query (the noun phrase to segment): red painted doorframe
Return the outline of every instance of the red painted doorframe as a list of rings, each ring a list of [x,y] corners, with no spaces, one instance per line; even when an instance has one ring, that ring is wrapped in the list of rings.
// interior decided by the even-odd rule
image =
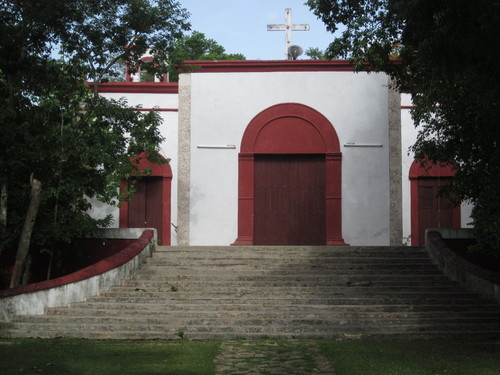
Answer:
[[[346,245],[342,235],[341,192],[341,156],[339,140],[334,128],[330,121],[320,113],[312,108],[298,103],[283,103],[267,108],[252,119],[247,127],[243,136],[239,158],[238,218],[238,237],[233,245],[254,245],[254,167],[256,154],[325,154],[325,175],[326,245]],[[295,121],[286,121],[292,117]]]
[[[139,170],[149,168],[151,171],[150,177],[162,177],[161,190],[161,202],[157,202],[161,205],[161,238],[158,238],[159,245],[168,246],[171,244],[171,191],[172,171],[170,166],[167,162],[161,165],[149,162],[143,153],[137,157]],[[119,210],[119,228],[129,228],[129,203],[126,201],[122,201]],[[121,181],[120,190],[123,191],[128,188],[129,182],[127,181]]]
[[[425,246],[425,239],[420,237],[419,206],[420,208],[419,187],[419,180],[426,179],[437,179],[439,178],[450,179],[454,177],[455,173],[452,166],[448,165],[444,166],[439,166],[434,164],[428,168],[422,166],[418,161],[414,161],[411,166],[409,171],[411,203],[410,212],[411,210],[411,242],[412,246]],[[460,205],[453,209],[452,216],[452,228],[461,228],[461,208]]]

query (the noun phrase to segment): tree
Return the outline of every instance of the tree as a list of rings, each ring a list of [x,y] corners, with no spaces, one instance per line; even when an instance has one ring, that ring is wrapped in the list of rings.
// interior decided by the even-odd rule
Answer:
[[[206,38],[205,34],[194,30],[191,35],[187,35],[174,42],[174,45],[169,57],[170,64],[169,71],[169,75],[170,81],[174,82],[178,81],[178,70],[179,66],[182,66],[183,61],[192,60],[245,60],[245,56],[242,54],[227,54],[222,46],[218,44],[215,40]]]
[[[14,253],[18,243],[26,241],[21,235],[30,202],[31,183],[37,180],[39,203],[31,200],[33,231],[28,238],[29,253],[46,252],[53,254],[63,251],[77,238],[109,224],[110,217],[98,220],[92,218],[86,213],[90,207],[89,198],[98,198],[109,204],[118,200],[117,186],[121,178],[128,177],[135,166],[130,159],[144,151],[153,162],[160,162],[158,146],[162,139],[159,132],[160,118],[154,111],[144,114],[129,107],[124,100],[108,100],[98,95],[98,86],[110,76],[118,74],[112,69],[118,61],[126,61],[132,70],[149,47],[155,59],[149,63],[151,71],[160,74],[166,71],[166,58],[174,40],[180,38],[189,27],[187,21],[188,13],[174,0],[39,0],[35,2],[24,0],[2,0],[0,10],[0,132],[0,236],[0,253]],[[26,257],[21,253],[15,267],[22,267]],[[18,280],[13,280],[12,286],[18,285]]]
[[[323,50],[322,52],[319,48],[313,47],[315,48],[311,48],[307,49],[305,53],[310,59],[315,60],[320,60],[327,59],[327,55]]]
[[[459,200],[473,203],[472,217],[479,249],[499,252],[500,248],[500,156],[498,145],[500,141],[500,74],[497,68],[500,52],[496,46],[500,45],[500,0],[480,0],[473,2],[465,0],[357,0],[349,1],[309,0],[308,5],[326,24],[329,31],[336,31],[340,24],[346,28],[340,37],[332,42],[328,53],[349,57],[357,69],[386,71],[394,78],[399,89],[411,93],[415,109],[411,112],[419,132],[418,139],[412,148],[418,160],[455,165],[456,175],[450,192]]]

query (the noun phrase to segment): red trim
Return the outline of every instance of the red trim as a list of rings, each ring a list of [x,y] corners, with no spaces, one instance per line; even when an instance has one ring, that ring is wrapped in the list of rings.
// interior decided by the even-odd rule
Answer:
[[[159,177],[163,177],[162,184],[162,202],[158,202],[162,205],[162,234],[158,241],[160,245],[167,246],[171,245],[171,191],[172,171],[169,163],[159,164],[154,164],[149,161],[145,153],[141,153],[136,159],[135,163],[140,171],[147,168],[151,169],[151,174],[148,176]],[[119,210],[119,228],[129,228],[129,203],[126,201],[122,201]],[[120,191],[123,192],[129,185],[128,181],[122,181],[120,185]]]
[[[134,108],[135,110],[140,111],[150,111],[167,112],[178,112],[178,108],[144,108],[140,107],[142,108]]]
[[[182,67],[187,68],[187,72],[197,73],[201,72],[206,73],[237,72],[269,72],[292,71],[335,71],[354,72],[353,64],[346,60],[276,60],[272,61],[258,60],[228,60],[226,61],[184,61]],[[193,69],[189,70],[191,66]]]
[[[419,161],[414,161],[411,166],[409,172],[409,179],[423,178],[444,177],[454,177],[455,175],[454,167],[449,164],[436,165],[438,164],[430,164],[422,166]]]
[[[109,82],[107,83],[100,83],[98,90],[101,93],[150,93],[173,94],[178,94],[178,83],[174,82]],[[90,82],[89,85],[93,88],[94,83]]]
[[[253,245],[254,239],[254,154],[324,154],[326,166],[326,195],[325,199],[326,213],[326,245],[346,245],[342,237],[341,192],[341,155],[338,137],[333,126],[327,118],[312,108],[299,103],[285,103],[272,106],[266,109],[253,118],[247,127],[243,136],[239,158],[238,224],[238,238],[233,245]],[[283,128],[286,118],[300,119],[302,121],[294,121],[296,127],[291,131]]]
[[[70,274],[54,279],[19,287],[0,291],[0,298],[8,297],[26,293],[30,293],[58,287],[80,281],[99,275],[115,268],[129,261],[139,254],[151,241],[153,237],[153,231],[149,230],[145,230],[139,238],[121,251],[92,265]]]
[[[419,229],[420,225],[419,220],[419,205],[418,184],[418,180],[422,179],[447,178],[447,179],[455,177],[454,167],[448,164],[446,165],[439,165],[433,164],[426,167],[423,167],[419,161],[414,161],[411,166],[409,171],[410,187],[411,234],[411,242],[412,246],[425,246],[425,239],[420,238]],[[460,205],[453,209],[452,217],[453,227],[456,228],[461,228],[461,208]]]

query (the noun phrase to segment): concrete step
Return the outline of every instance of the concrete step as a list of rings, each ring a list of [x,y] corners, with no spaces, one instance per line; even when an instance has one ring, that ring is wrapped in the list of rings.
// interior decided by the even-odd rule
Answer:
[[[250,256],[253,254],[260,254],[264,256],[272,256],[277,254],[281,254],[285,256],[307,256],[323,254],[331,255],[332,254],[379,254],[383,253],[390,254],[427,254],[425,247],[387,246],[298,246],[158,246],[155,251],[155,256],[164,253],[201,254],[208,254],[211,256],[214,254],[242,254]]]
[[[425,285],[397,286],[376,286],[369,284],[348,285],[336,286],[320,285],[309,287],[292,285],[288,286],[256,286],[250,285],[218,284],[207,283],[198,286],[176,284],[145,287],[141,288],[133,285],[129,286],[116,287],[108,292],[101,293],[100,296],[148,296],[161,298],[170,296],[175,293],[195,295],[202,294],[209,295],[217,298],[224,295],[239,295],[244,294],[249,295],[253,294],[262,296],[265,295],[276,295],[278,298],[284,296],[288,297],[298,295],[332,296],[342,294],[361,294],[365,295],[378,294],[411,293],[429,293],[429,287]],[[439,285],[432,288],[432,293],[445,293],[449,295],[463,295],[464,291],[457,286],[443,286]]]
[[[264,306],[279,306],[281,301],[287,304],[292,304],[305,306],[310,305],[333,305],[337,306],[350,305],[362,305],[397,304],[417,304],[424,303],[429,305],[436,304],[442,304],[448,302],[458,305],[474,304],[478,299],[474,297],[455,299],[448,298],[444,295],[439,296],[410,294],[409,295],[387,296],[361,296],[357,297],[351,296],[327,297],[322,298],[300,297],[287,299],[265,298],[252,296],[211,298],[202,296],[180,296],[168,299],[143,297],[93,297],[88,299],[89,302],[131,303],[142,303],[167,304],[171,302],[178,304],[185,302],[199,304],[201,309],[204,304],[212,304],[216,301],[224,305],[233,304],[251,304],[256,308],[260,308]]]
[[[256,333],[273,336],[285,333],[305,334],[307,336],[321,334],[325,335],[349,332],[357,332],[361,334],[372,334],[381,332],[394,333],[402,333],[415,331],[428,332],[438,331],[443,332],[454,332],[463,331],[489,334],[493,332],[500,333],[500,327],[499,323],[481,322],[445,322],[433,320],[425,321],[420,320],[401,322],[387,322],[383,324],[376,322],[345,321],[331,322],[304,319],[300,322],[283,320],[273,320],[246,322],[236,321],[220,321],[212,325],[210,321],[204,322],[186,320],[182,321],[163,322],[156,324],[149,323],[115,322],[102,321],[98,322],[86,322],[70,321],[53,325],[42,322],[19,322],[11,323],[11,330],[15,329],[26,332],[40,331],[49,336],[51,331],[82,332],[105,332],[122,331],[150,333],[148,332],[160,332],[169,336],[186,334],[189,338],[197,338],[198,334],[210,333],[216,338],[227,333],[244,335],[246,333]]]
[[[215,275],[223,273],[228,276],[238,277],[243,276],[263,277],[267,276],[271,277],[279,275],[291,276],[324,275],[332,274],[339,275],[379,275],[383,274],[388,275],[410,275],[414,276],[421,275],[439,275],[442,273],[433,265],[415,265],[415,266],[400,264],[380,266],[367,264],[365,265],[354,265],[347,267],[338,266],[310,267],[285,267],[265,268],[257,266],[253,267],[243,264],[233,264],[224,266],[211,265],[203,266],[179,266],[145,265],[141,273],[141,277],[144,275],[165,275],[170,276],[184,275],[192,277],[199,275]]]
[[[443,274],[438,269],[420,270],[402,270],[398,269],[381,271],[377,270],[355,269],[320,272],[312,270],[294,271],[264,271],[256,269],[252,271],[244,270],[239,270],[215,269],[211,270],[205,269],[193,270],[186,267],[179,267],[169,268],[165,267],[164,269],[158,268],[154,270],[143,270],[138,278],[142,280],[156,280],[159,282],[166,282],[174,280],[219,280],[223,281],[228,280],[263,280],[267,281],[284,280],[299,280],[330,279],[351,278],[387,279],[404,278],[407,280],[417,280],[421,278],[427,279],[430,277],[443,277]]]
[[[496,317],[456,317],[443,323],[442,317],[384,317],[377,319],[369,317],[363,318],[354,314],[345,316],[317,317],[311,315],[305,316],[289,316],[261,317],[253,316],[245,317],[225,315],[216,318],[204,317],[187,317],[147,316],[136,317],[132,316],[59,315],[55,318],[49,315],[33,316],[20,316],[15,319],[14,324],[30,329],[45,327],[51,330],[55,319],[57,320],[57,327],[77,325],[86,326],[90,329],[105,329],[109,327],[116,329],[121,326],[134,330],[152,331],[174,329],[181,327],[211,327],[215,328],[219,326],[237,327],[276,326],[293,327],[303,329],[320,326],[331,328],[335,327],[342,328],[347,325],[362,328],[380,328],[380,324],[395,326],[404,326],[421,324],[425,326],[436,326],[443,325],[447,327],[466,326],[490,326],[490,328],[500,329],[500,319]]]
[[[279,306],[272,303],[260,306],[257,310],[253,304],[224,304],[217,301],[210,303],[205,303],[201,310],[199,304],[193,303],[172,303],[166,304],[162,302],[130,303],[102,301],[92,302],[80,302],[71,304],[71,308],[65,308],[49,309],[49,311],[63,310],[71,314],[78,309],[115,310],[135,314],[139,311],[155,313],[162,313],[171,312],[175,314],[193,312],[212,314],[231,313],[247,313],[286,314],[295,312],[313,314],[331,314],[335,312],[362,313],[378,312],[391,313],[434,312],[448,314],[491,314],[500,316],[500,307],[496,304],[489,301],[476,300],[474,304],[456,304],[451,301],[441,304],[428,304],[422,303],[417,305],[403,304],[398,304],[344,305],[311,305],[306,306],[282,302]]]
[[[308,301],[316,299],[327,300],[331,300],[348,297],[352,298],[389,299],[418,299],[422,300],[427,299],[435,300],[442,299],[449,301],[456,300],[473,300],[477,299],[477,295],[473,294],[463,294],[459,291],[429,291],[424,289],[418,290],[396,291],[376,291],[369,288],[354,288],[358,290],[341,290],[338,289],[330,291],[326,290],[322,292],[316,290],[311,292],[297,290],[281,291],[277,291],[270,289],[266,290],[252,291],[243,289],[239,290],[202,291],[203,290],[192,291],[186,290],[178,292],[145,292],[111,291],[100,295],[87,301],[109,299],[126,299],[135,301],[142,300],[159,300],[164,302],[189,299],[198,300],[217,300],[222,301],[226,299],[236,300],[239,299],[247,301],[264,299],[269,300],[283,301],[290,300],[299,301],[303,300]]]
[[[108,304],[104,306],[81,307],[49,309],[46,316],[73,316],[88,317],[117,317],[121,318],[130,317],[137,319],[159,318],[164,319],[247,319],[283,319],[312,318],[326,320],[353,319],[381,321],[385,320],[420,319],[445,319],[449,320],[460,319],[482,319],[500,322],[498,311],[482,311],[478,308],[467,311],[433,310],[435,309],[415,311],[405,310],[402,306],[391,310],[380,308],[379,310],[361,309],[331,307],[327,308],[310,309],[306,307],[300,308],[296,306],[286,310],[280,309],[239,310],[233,308],[223,309],[213,309],[207,308],[201,311],[194,306],[174,309],[166,308],[162,305],[159,309],[150,309],[151,305],[142,309],[138,318],[138,309],[129,309]]]
[[[84,330],[78,331],[71,328],[65,331],[61,329],[55,330],[34,330],[26,331],[20,330],[2,331],[3,337],[20,338],[29,338],[33,337],[50,338],[70,337],[87,339],[134,340],[174,340],[184,338],[200,340],[217,339],[235,340],[240,339],[261,339],[265,338],[286,339],[331,339],[335,340],[348,339],[385,339],[398,340],[410,338],[415,339],[465,339],[471,340],[476,339],[496,339],[500,335],[500,331],[479,331],[475,329],[441,330],[437,329],[429,330],[418,329],[393,332],[389,332],[382,330],[371,332],[360,332],[355,329],[331,332],[322,331],[318,332],[276,332],[271,334],[263,332],[231,332],[227,331],[207,332],[195,332],[180,330],[174,333],[161,331],[155,332],[145,332],[125,330],[121,331],[94,331]]]
[[[253,273],[249,272],[243,273],[207,273],[189,274],[177,272],[177,269],[167,269],[164,274],[150,274],[143,272],[134,276],[129,283],[142,282],[150,283],[156,285],[163,285],[181,283],[201,283],[206,284],[207,282],[218,283],[262,283],[270,285],[277,284],[313,283],[332,285],[357,285],[369,283],[401,284],[414,283],[429,285],[436,283],[443,283],[448,284],[453,282],[439,271],[429,273],[417,273],[415,272],[398,274],[395,271],[388,274],[358,272],[346,272],[342,273],[338,272],[325,274],[321,273],[297,274],[292,275],[275,273],[273,274],[262,274],[258,277]]]
[[[429,259],[401,258],[363,258],[359,259],[346,257],[344,258],[327,258],[275,260],[271,263],[264,259],[248,259],[242,258],[220,259],[213,260],[207,259],[189,259],[189,266],[192,268],[209,267],[207,268],[238,266],[246,267],[250,269],[265,267],[264,269],[288,268],[293,269],[301,268],[314,269],[335,269],[370,266],[385,269],[389,267],[398,267],[407,268],[411,266],[416,267],[435,267]],[[147,262],[147,266],[162,267],[172,267],[185,266],[187,260],[183,259],[167,259],[163,260],[156,258]]]
[[[180,289],[189,288],[205,288],[209,285],[215,288],[225,288],[229,287],[236,288],[240,287],[281,288],[319,288],[324,287],[328,288],[341,287],[357,287],[396,288],[423,287],[440,288],[455,288],[459,285],[444,277],[420,279],[410,278],[398,278],[390,277],[386,278],[378,277],[345,277],[305,278],[300,278],[296,280],[288,277],[280,279],[236,280],[219,280],[181,279],[162,282],[158,280],[147,280],[135,278],[124,283],[124,287],[144,289],[148,290],[152,288],[160,290],[161,289],[171,290],[172,287]]]
[[[65,308],[49,309],[45,315],[16,317],[14,321],[0,326],[1,335],[5,337],[53,337],[173,339],[184,336],[195,339],[220,338],[301,337],[305,338],[386,337],[392,338],[411,337],[500,337],[500,306],[466,291],[443,275],[431,261],[424,249],[407,247],[302,247],[159,247],[153,256],[133,278],[120,286]]]

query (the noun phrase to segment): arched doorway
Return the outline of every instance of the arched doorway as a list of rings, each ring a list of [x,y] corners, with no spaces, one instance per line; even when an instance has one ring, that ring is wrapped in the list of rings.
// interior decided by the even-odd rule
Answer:
[[[150,169],[152,173],[137,180],[135,185],[136,193],[131,197],[130,201],[125,201],[121,202],[119,214],[119,228],[156,228],[158,236],[158,245],[168,246],[171,242],[171,188],[172,172],[169,164],[165,163],[161,165],[149,162],[143,153],[137,157],[139,170]],[[129,181],[122,181],[120,188],[122,192],[128,190],[129,185]]]
[[[346,245],[342,237],[341,192],[341,153],[337,135],[332,125],[322,114],[310,107],[295,103],[285,103],[273,106],[259,113],[248,125],[243,136],[239,158],[238,227],[238,238],[233,245]]]
[[[448,165],[442,166],[434,164],[428,167],[423,167],[418,161],[414,161],[411,166],[409,174],[411,199],[411,242],[412,246],[425,246],[425,230],[431,228],[461,228],[461,221],[460,206],[456,206],[449,197],[445,196],[439,194],[441,188],[451,183],[455,173],[452,167]]]

